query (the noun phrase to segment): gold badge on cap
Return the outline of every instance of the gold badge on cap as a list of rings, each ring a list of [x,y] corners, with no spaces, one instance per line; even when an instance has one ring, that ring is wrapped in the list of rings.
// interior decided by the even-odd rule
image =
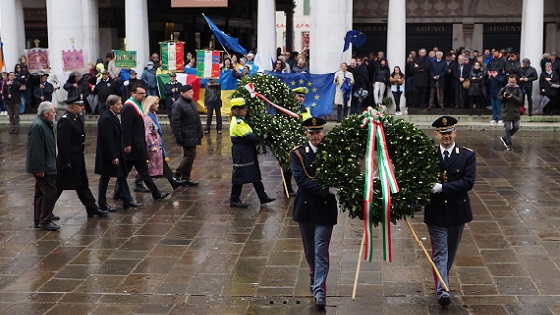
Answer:
[[[442,120],[442,121],[445,127],[447,124],[447,118],[444,117]]]
[[[317,124],[316,118],[313,118],[312,121],[312,125],[314,126],[318,125]]]

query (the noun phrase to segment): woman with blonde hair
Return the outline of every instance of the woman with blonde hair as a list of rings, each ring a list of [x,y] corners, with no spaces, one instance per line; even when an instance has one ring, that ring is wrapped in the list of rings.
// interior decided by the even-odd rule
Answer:
[[[148,170],[151,177],[165,177],[170,183],[174,191],[181,186],[186,186],[186,181],[179,180],[174,177],[172,171],[169,167],[167,162],[169,159],[165,150],[163,139],[162,137],[163,133],[157,117],[157,111],[159,107],[159,97],[155,96],[147,96],[142,105],[144,113],[145,136],[147,149],[149,158]]]

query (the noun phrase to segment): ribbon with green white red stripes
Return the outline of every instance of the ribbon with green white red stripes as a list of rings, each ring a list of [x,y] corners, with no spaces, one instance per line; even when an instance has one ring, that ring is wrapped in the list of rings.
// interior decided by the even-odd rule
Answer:
[[[382,121],[383,114],[370,106],[362,115],[363,116],[361,128],[368,127],[368,134],[365,161],[364,207],[364,224],[366,244],[365,248],[364,259],[372,262],[373,244],[373,237],[372,233],[373,225],[371,221],[372,201],[375,176],[375,156],[377,159],[378,169],[378,173],[381,183],[381,187],[383,206],[383,224],[382,228],[383,236],[383,257],[385,261],[392,262],[391,240],[390,223],[391,193],[397,193],[399,189],[389,156]]]

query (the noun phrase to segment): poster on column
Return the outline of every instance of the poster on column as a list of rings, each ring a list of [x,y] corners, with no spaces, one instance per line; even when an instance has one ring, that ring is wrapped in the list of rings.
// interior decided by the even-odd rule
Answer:
[[[116,67],[125,68],[133,68],[137,67],[137,52],[135,51],[117,50],[113,50],[113,52],[115,56],[115,65]]]
[[[25,50],[28,63],[28,72],[44,72],[48,74],[49,70],[48,49],[40,48],[33,48],[35,49]]]
[[[197,50],[196,53],[197,69],[196,73],[197,77],[202,78],[216,78],[220,77],[220,51],[202,50]]]
[[[184,64],[184,42],[176,41],[168,41],[164,42],[160,42],[160,51],[162,66],[162,70],[178,71],[183,72]]]
[[[85,71],[86,67],[82,50],[73,50],[71,51],[62,51],[63,63],[63,69],[65,72],[78,71]]]

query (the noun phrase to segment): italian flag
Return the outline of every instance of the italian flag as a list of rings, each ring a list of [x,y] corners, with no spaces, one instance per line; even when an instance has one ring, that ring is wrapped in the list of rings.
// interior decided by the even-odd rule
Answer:
[[[167,42],[160,42],[160,51],[162,63],[162,70],[183,71],[184,63],[184,42],[179,42],[169,41]]]
[[[202,50],[197,50],[197,69],[196,73],[197,77],[202,78],[220,78],[220,51]]]

